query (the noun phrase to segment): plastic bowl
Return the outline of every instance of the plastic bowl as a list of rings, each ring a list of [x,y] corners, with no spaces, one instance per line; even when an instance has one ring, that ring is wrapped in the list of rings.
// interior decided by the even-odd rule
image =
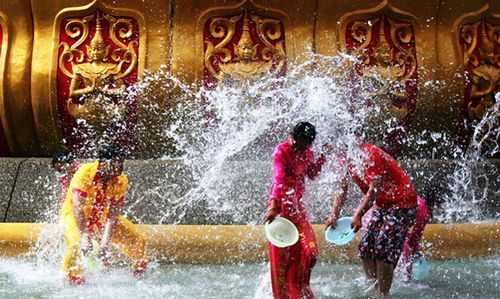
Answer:
[[[418,258],[413,261],[412,278],[416,280],[423,280],[427,278],[429,270],[428,269],[428,264],[426,260],[422,257]]]
[[[100,252],[100,247],[97,241],[93,240],[92,241],[92,250],[86,255],[88,256],[84,256],[83,261],[85,268],[91,272],[96,272],[100,271],[103,267],[102,262],[99,258],[98,256]]]
[[[289,220],[285,218],[277,215],[271,223],[267,222],[265,224],[265,231],[267,239],[275,246],[280,248],[287,247],[293,245],[297,242],[299,238],[299,234],[297,229],[295,225]]]
[[[353,219],[352,217],[342,217],[336,221],[336,224],[334,229],[330,226],[325,232],[325,237],[326,241],[338,245],[343,245],[349,243],[354,237],[355,233],[351,227],[351,223]]]

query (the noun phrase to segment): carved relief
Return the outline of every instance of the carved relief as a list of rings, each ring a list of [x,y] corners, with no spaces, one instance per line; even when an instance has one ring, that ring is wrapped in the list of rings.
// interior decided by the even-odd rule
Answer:
[[[500,25],[494,25],[483,19],[476,22],[462,25],[460,29],[460,47],[462,51],[463,61],[466,72],[466,87],[465,102],[468,116],[472,120],[478,120],[482,119],[486,109],[492,106],[495,102],[495,93],[500,92]]]
[[[267,74],[279,74],[285,71],[285,44],[283,24],[279,20],[260,16],[246,11],[238,15],[226,17],[214,17],[207,20],[204,33],[205,51],[204,61],[205,65],[205,84],[209,86],[219,81],[242,81],[255,80]]]
[[[414,25],[416,21],[415,17],[391,6],[386,1],[376,7],[369,9],[346,14],[340,18],[340,33],[344,38],[344,46],[347,52],[355,57],[354,67],[355,71],[353,91],[357,98],[366,101],[369,108],[364,131],[368,138],[374,139],[390,153],[396,155],[402,150],[405,143],[408,129],[413,119],[418,92],[418,80],[417,49]]]
[[[136,82],[137,76],[138,52],[139,42],[137,21],[128,17],[116,17],[97,10],[95,12],[82,18],[68,18],[61,25],[61,41],[59,45],[60,52],[58,62],[58,94],[59,101],[64,101],[67,113],[76,120],[79,126],[86,126],[96,134],[95,139],[101,138],[106,131],[113,130],[118,126],[123,128],[134,124],[126,124],[134,121],[130,119],[130,111],[135,109],[133,99],[126,97],[126,87]]]
[[[349,43],[349,53],[358,57],[360,63],[357,67],[357,72],[368,82],[365,94],[369,95],[373,103],[390,109],[388,117],[396,116],[399,120],[403,120],[408,115],[408,111],[412,101],[410,98],[411,88],[416,88],[415,82],[417,77],[416,69],[417,65],[414,34],[412,24],[384,16],[375,19],[354,21],[347,26],[346,39]]]

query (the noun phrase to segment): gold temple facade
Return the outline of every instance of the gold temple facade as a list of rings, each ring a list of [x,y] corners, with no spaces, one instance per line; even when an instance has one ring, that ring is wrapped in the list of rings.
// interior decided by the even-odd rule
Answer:
[[[376,73],[393,83],[388,111],[412,127],[413,132],[431,129],[459,135],[459,123],[478,121],[494,103],[494,94],[500,91],[500,1],[472,0],[385,0],[381,1],[289,0],[93,0],[1,0],[0,9],[0,156],[48,156],[62,147],[64,139],[67,143],[72,131],[80,128],[82,119],[84,124],[95,127],[100,125],[93,117],[100,113],[107,113],[111,123],[114,115],[125,118],[123,127],[133,126],[138,118],[136,101],[123,95],[127,87],[139,82],[147,71],[165,70],[186,82],[208,87],[230,81],[252,79],[266,73],[285,77],[291,61],[298,63],[310,58],[310,54],[335,55],[341,52],[359,56],[365,67],[357,72],[361,77]],[[132,150],[146,158],[154,150],[131,145]],[[166,107],[172,104],[168,97],[160,104]],[[140,140],[132,140],[136,144],[142,144]]]

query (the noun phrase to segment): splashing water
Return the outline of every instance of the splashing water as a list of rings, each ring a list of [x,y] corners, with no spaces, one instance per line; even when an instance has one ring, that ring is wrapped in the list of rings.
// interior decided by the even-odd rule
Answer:
[[[326,142],[332,142],[337,153],[343,145],[348,147],[348,155],[359,163],[358,143],[362,140],[383,146],[389,134],[395,130],[407,133],[394,116],[387,115],[387,103],[370,101],[374,85],[389,84],[382,78],[364,80],[360,79],[353,81],[352,68],[353,57],[345,55],[330,57],[313,55],[308,62],[290,67],[286,78],[267,77],[255,82],[236,84],[232,82],[214,89],[200,88],[185,84],[167,72],[159,72],[148,77],[136,87],[135,93],[140,100],[143,115],[154,116],[161,120],[154,125],[140,124],[141,131],[150,133],[152,128],[160,138],[148,136],[147,140],[164,151],[156,154],[164,159],[175,159],[177,166],[189,169],[189,189],[181,196],[174,197],[160,196],[168,193],[168,183],[148,191],[163,198],[154,204],[153,208],[163,211],[159,223],[258,223],[260,219],[271,180],[272,167],[269,163],[275,146],[286,139],[288,130],[299,121],[309,121],[315,125],[318,131],[315,152]],[[449,146],[460,161],[452,177],[444,178],[452,195],[442,194],[445,212],[437,214],[439,221],[447,222],[468,219],[473,221],[481,218],[478,209],[491,195],[477,193],[491,186],[484,179],[489,180],[497,170],[483,167],[475,172],[487,171],[481,175],[471,173],[469,163],[476,165],[483,160],[482,155],[472,149],[480,147],[476,133],[471,148],[465,152],[457,147],[449,136],[440,132],[424,132],[425,134],[409,134],[404,141],[407,147],[417,149],[431,140],[443,147]],[[334,158],[330,160],[318,182],[312,183],[313,194],[306,195],[314,214],[322,215],[328,209],[334,184],[339,178],[334,170]],[[476,126],[476,131],[484,129],[486,123],[498,120],[497,104],[490,112],[493,116],[485,116],[484,120]],[[163,108],[159,103],[171,101],[172,105]],[[312,220],[324,220],[313,215]],[[492,150],[497,154],[498,145]],[[155,90],[162,90],[153,96]],[[166,150],[164,144],[171,144]]]
[[[484,212],[488,212],[488,216],[494,219],[498,219],[500,215],[498,210],[488,211],[488,205],[493,206],[497,205],[496,201],[500,195],[500,190],[499,186],[500,182],[499,169],[492,160],[484,159],[484,156],[494,157],[499,153],[500,127],[500,92],[496,97],[496,103],[487,111],[482,120],[476,124],[471,140],[470,146],[464,151],[457,151],[456,165],[452,171],[447,174],[448,181],[447,188],[451,191],[444,195],[444,203],[441,210],[442,212],[436,217],[439,222],[449,223],[466,221],[470,222],[482,220]]]
[[[213,90],[204,89],[196,91],[167,74],[163,74],[170,85],[170,89],[177,89],[175,105],[172,109],[165,111],[165,119],[172,120],[162,126],[161,133],[175,144],[174,154],[181,153],[180,160],[192,170],[193,187],[183,196],[176,199],[168,198],[168,205],[160,222],[164,222],[171,218],[182,220],[189,208],[202,206],[228,221],[240,222],[249,219],[248,213],[261,214],[256,208],[256,203],[265,203],[266,187],[259,191],[260,200],[255,195],[255,186],[267,186],[270,181],[269,175],[272,168],[269,164],[275,146],[287,138],[287,131],[298,121],[308,121],[316,125],[318,134],[315,144],[320,145],[326,142],[333,142],[334,146],[344,144],[353,148],[358,141],[371,111],[363,106],[365,100],[353,101],[351,77],[342,74],[350,58],[346,56],[337,57],[316,57],[308,62],[293,68],[286,78],[264,78],[256,82],[225,86],[221,86]],[[151,94],[151,90],[160,78],[157,74],[153,80],[146,80],[138,89],[139,98]],[[331,174],[326,185],[315,192],[326,198],[331,190]],[[320,63],[324,67],[320,70],[312,70],[313,63]],[[162,186],[153,192],[162,193]],[[258,209],[262,209],[262,205],[257,204]],[[173,157],[164,155],[165,159]]]

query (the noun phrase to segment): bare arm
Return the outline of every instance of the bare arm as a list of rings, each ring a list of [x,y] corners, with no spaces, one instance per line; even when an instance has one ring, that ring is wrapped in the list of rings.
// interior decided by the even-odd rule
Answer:
[[[344,203],[347,198],[348,185],[347,181],[346,174],[344,174],[341,179],[339,188],[338,192],[335,193],[334,196],[332,204],[332,211],[330,216],[327,220],[325,224],[325,229],[326,229],[330,226],[335,227],[336,220],[337,220],[340,214],[340,211]]]
[[[370,183],[368,191],[365,194],[363,198],[361,203],[359,204],[355,214],[353,218],[353,223],[352,221],[351,226],[354,230],[356,232],[361,228],[362,224],[361,220],[363,216],[369,209],[372,205],[374,200],[377,193],[377,189],[379,182],[378,180],[375,180]]]
[[[83,213],[83,208],[86,198],[82,192],[73,188],[72,193],[72,204],[73,212],[76,224],[82,236],[82,251],[86,254],[89,250],[91,245],[90,238],[86,231],[86,224],[85,217]]]
[[[278,204],[277,199],[274,198],[270,200],[270,202],[269,207],[268,207],[266,215],[264,219],[264,223],[269,222],[267,221],[272,222],[274,219],[279,213],[279,208]]]
[[[120,202],[122,203],[115,205],[111,205],[109,213],[108,218],[105,224],[103,235],[100,245],[101,249],[101,252],[104,253],[107,251],[108,247],[115,230],[118,217],[121,213],[123,208],[123,202]]]
[[[280,207],[278,201],[283,197],[287,187],[284,179],[286,175],[285,164],[282,153],[278,151],[275,153],[273,161],[273,185],[271,189],[270,199],[268,201],[268,208],[264,219],[264,223],[270,221],[268,222],[272,222],[276,216],[280,213]]]
[[[83,212],[83,208],[86,197],[81,194],[80,192],[73,190],[72,202],[73,212],[77,226],[81,234],[85,234],[86,230],[85,219]]]
[[[77,79],[72,79],[70,83],[70,97],[73,98],[77,98],[85,94],[92,93],[95,89],[93,82],[90,86],[86,86],[82,88],[78,88],[81,81],[86,81],[79,75],[77,75]]]

